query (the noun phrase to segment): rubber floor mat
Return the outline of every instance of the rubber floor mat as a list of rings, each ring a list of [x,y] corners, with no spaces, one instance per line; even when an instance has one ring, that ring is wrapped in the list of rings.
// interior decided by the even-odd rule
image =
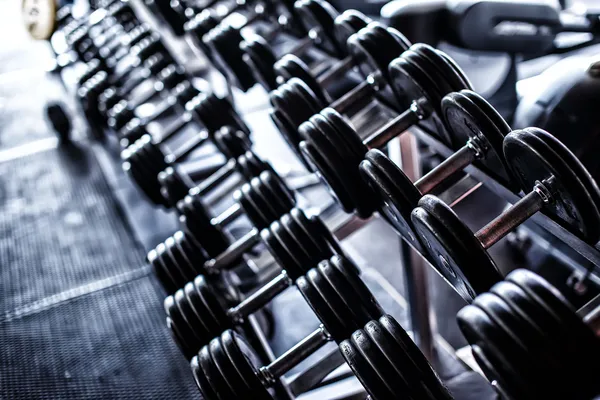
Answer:
[[[161,291],[152,276],[145,276],[60,303],[45,309],[0,322],[0,399],[187,399],[200,397],[187,363],[176,347],[165,325]]]
[[[131,271],[144,265],[145,254],[136,242],[120,214],[109,187],[95,158],[89,150],[69,147],[39,153],[0,164],[0,320],[5,315],[54,295],[100,280]]]

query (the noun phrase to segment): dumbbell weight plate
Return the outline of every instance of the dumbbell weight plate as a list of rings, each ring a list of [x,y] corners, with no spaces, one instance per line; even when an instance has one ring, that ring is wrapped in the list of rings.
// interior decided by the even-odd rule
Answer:
[[[535,301],[540,304],[558,320],[562,329],[555,329],[551,337],[561,338],[562,346],[564,346],[564,339],[569,340],[573,347],[570,354],[581,356],[582,354],[593,355],[598,355],[600,351],[600,345],[597,339],[589,327],[585,325],[577,315],[564,297],[553,287],[544,280],[534,274],[524,270],[517,270],[508,275],[505,279],[517,285],[523,290]]]
[[[249,66],[250,71],[254,76],[257,82],[263,87],[270,90],[276,89],[278,85],[277,82],[277,77],[273,67],[276,63],[277,59],[268,43],[260,35],[246,40],[240,45],[242,50],[245,54],[243,56],[244,60]]]
[[[315,128],[313,137],[316,138],[319,133],[322,137],[319,142],[323,147],[316,145],[305,146],[303,153],[307,158],[311,158],[317,170],[325,164],[318,164],[322,160],[333,160],[336,153],[343,162],[329,168],[334,173],[328,173],[326,168],[322,168],[320,175],[327,185],[333,188],[333,184],[337,179],[346,189],[342,191],[336,191],[332,193],[345,211],[349,212],[353,210],[359,217],[366,218],[371,215],[375,207],[374,194],[366,183],[362,181],[357,167],[367,152],[367,148],[346,121],[336,112],[326,108],[319,114],[312,117],[311,121]],[[323,139],[329,141],[331,145],[327,145]]]
[[[473,233],[452,210],[450,207],[434,196],[425,195],[418,203],[419,207],[413,210],[411,218],[415,230],[418,235],[424,249],[428,252],[432,263],[438,272],[468,303],[478,294],[489,290],[491,286],[503,278],[490,256]]]
[[[520,353],[521,357],[520,364],[514,364],[528,371],[524,376],[530,375],[528,381],[535,385],[545,382],[546,390],[550,393],[559,393],[561,388],[566,387],[564,377],[553,373],[554,371],[551,358],[546,357],[545,350],[535,351],[539,343],[535,338],[535,334],[530,334],[531,330],[524,326],[522,322],[514,316],[507,304],[498,297],[489,293],[484,293],[476,298],[472,305],[479,306],[488,316],[496,327],[509,337]]]
[[[224,400],[236,398],[233,388],[230,387],[226,380],[226,378],[217,367],[211,355],[210,349],[210,345],[202,347],[198,354],[198,363],[201,369],[205,374],[206,379],[212,387],[218,397],[216,398]],[[220,345],[217,340],[216,345]]]
[[[298,159],[302,161],[306,167],[306,168],[310,169],[311,167],[307,165],[305,161],[302,157],[297,145],[298,136],[297,129],[294,128],[287,118],[281,111],[276,109],[272,109],[269,114],[269,116],[274,124],[277,128],[288,145],[290,149],[296,153]]]
[[[427,107],[432,107],[434,111],[440,112],[439,105],[443,96],[439,90],[437,80],[431,77],[419,67],[415,65],[412,61],[406,58],[398,58],[390,64],[389,70],[392,86],[400,104],[408,107],[412,101],[416,101],[423,98],[427,100]],[[444,125],[437,112],[433,112],[428,119],[435,125],[436,133],[443,142],[448,145],[452,145],[452,139],[446,130]]]
[[[549,311],[545,309],[518,286],[512,282],[506,281],[502,281],[492,287],[491,292],[503,300],[511,309],[513,313],[521,319],[522,323],[535,333],[537,343],[544,348],[554,348],[558,351],[553,354],[547,353],[547,356],[558,360],[557,363],[566,363],[565,353],[560,351],[559,343],[554,342],[557,335],[548,335],[548,332],[555,332],[564,328],[555,317],[551,315]]]
[[[314,28],[322,30],[318,36],[319,40],[317,43],[318,47],[336,58],[342,58],[344,54],[342,49],[336,40],[335,35],[335,19],[339,14],[330,4],[325,1],[319,0],[303,0],[295,3],[295,8],[299,17],[307,31],[309,31]]]
[[[524,190],[530,190],[535,186],[536,182],[554,176],[555,183],[552,185],[554,202],[546,205],[550,210],[552,215],[556,216],[562,221],[573,231],[589,242],[596,243],[600,235],[600,213],[594,201],[599,195],[591,196],[588,189],[593,188],[593,182],[586,185],[581,182],[590,176],[578,176],[576,171],[569,166],[578,163],[577,159],[565,148],[562,154],[556,153],[546,142],[553,139],[550,135],[540,129],[528,128],[523,130],[515,131],[506,137],[504,145],[504,153],[512,173]],[[546,136],[545,140],[541,140],[541,136]]]
[[[388,71],[388,67],[391,61],[400,55],[409,48],[410,44],[402,34],[393,28],[387,28],[376,22],[369,24],[367,29],[363,29],[349,38],[348,45],[348,49],[359,68],[363,77],[381,73],[384,81],[389,83],[390,79]],[[375,92],[376,98],[384,104],[397,111],[402,111],[402,104],[398,102],[391,87],[386,85]]]
[[[383,329],[378,321],[371,321],[365,325],[364,332],[369,338],[372,343],[379,348],[380,352],[386,357],[390,364],[390,369],[394,369],[398,375],[397,379],[408,388],[401,392],[415,399],[434,399],[435,397],[429,392],[428,388],[422,380],[426,377],[421,377],[412,361],[398,345],[392,336]]]
[[[194,285],[203,302],[206,306],[207,315],[207,320],[209,320],[220,328],[217,330],[211,330],[211,332],[223,331],[229,327],[231,323],[229,319],[226,315],[226,313],[213,313],[212,310],[228,310],[228,304],[222,304],[223,296],[220,296],[215,293],[215,283],[208,282],[206,277],[202,276],[199,276],[194,279]]]
[[[229,241],[221,229],[211,223],[211,217],[209,216],[207,207],[199,196],[195,195],[188,195],[178,203],[177,207],[181,215],[180,219],[185,222],[187,228],[194,238],[202,247],[211,258],[225,251],[229,246]]]
[[[183,289],[183,293],[185,294],[186,302],[190,305],[196,317],[191,319],[196,321],[191,323],[193,328],[194,328],[199,339],[193,343],[195,351],[199,346],[208,342],[212,338],[203,334],[206,332],[215,332],[216,325],[209,310],[207,311],[206,303],[204,301],[203,297],[196,291],[194,281],[187,283]]]
[[[221,340],[226,354],[233,364],[249,390],[245,396],[258,400],[273,400],[271,396],[258,377],[258,371],[261,365],[260,361],[247,342],[238,334],[231,330],[226,330],[221,336]]]
[[[176,310],[172,307],[169,308],[168,315],[178,327],[182,333],[188,330],[194,335],[190,337],[189,344],[198,343],[203,338],[197,327],[205,325],[203,321],[190,304],[184,290],[178,290],[174,295],[167,298],[168,299],[173,299]],[[174,313],[178,314],[180,318],[183,318],[185,327],[182,327],[175,318],[173,318]],[[165,299],[165,304],[168,302]]]
[[[365,388],[369,388],[369,393],[372,400],[383,400],[396,398],[395,394],[389,390],[382,379],[373,368],[370,364],[368,360],[364,357],[351,340],[345,340],[338,346],[344,358],[358,380],[362,383]]]
[[[394,339],[394,343],[400,347],[401,353],[407,356],[415,367],[415,372],[419,374],[420,378],[424,382],[427,389],[436,395],[435,399],[452,398],[444,387],[440,387],[440,379],[420,350],[414,342],[402,327],[398,323],[394,318],[388,315],[383,315],[378,321],[384,335]]]
[[[493,107],[477,94],[468,90],[462,90],[445,96],[442,101],[442,114],[452,137],[454,147],[459,148],[465,145],[470,139],[474,138],[483,145],[485,153],[484,157],[476,161],[484,166],[486,170],[501,177],[504,182],[510,184],[512,180],[509,174],[509,170],[504,159],[503,148],[503,139],[511,130],[509,126]]]
[[[281,77],[286,82],[293,78],[298,78],[308,86],[316,96],[323,108],[332,101],[323,89],[322,85],[318,82],[310,71],[308,66],[303,61],[293,54],[287,54],[275,63],[273,69],[277,77]]]
[[[397,397],[403,397],[410,398],[410,396],[406,396],[408,393],[408,388],[401,377],[394,369],[388,360],[380,350],[365,333],[361,328],[352,335],[351,340],[356,348],[367,361],[375,373],[380,377],[387,389]]]
[[[326,263],[322,263],[318,267],[325,277],[335,289],[342,298],[347,302],[355,298],[360,300],[349,304],[356,315],[357,321],[366,317],[373,319],[377,318],[383,315],[383,310],[371,292],[359,276],[356,266],[344,256],[340,255],[335,255]],[[342,284],[337,284],[338,280]]]
[[[195,356],[195,352],[189,347],[173,322],[168,316],[166,319],[166,324],[169,331],[173,340],[179,348],[181,352],[187,360],[191,360]]]
[[[459,318],[459,325],[467,341],[471,343],[474,357],[490,381],[496,380],[503,388],[516,398],[536,398],[539,394],[532,389],[527,376],[513,373],[513,365],[517,365],[522,358],[521,353],[507,336],[500,330],[496,328],[487,314],[477,307],[467,306],[461,310],[459,314],[468,315],[469,324],[461,326]]]
[[[363,14],[355,10],[349,9],[340,14],[335,20],[335,25],[334,34],[336,42],[340,44],[345,55],[349,53],[349,51],[346,45],[348,40],[351,36],[365,27],[372,21]]]
[[[412,230],[411,213],[418,203],[421,197],[421,193],[395,163],[378,150],[370,150],[359,168],[365,180],[378,195],[380,205],[379,212],[392,226],[406,240],[420,253],[425,254],[416,233]]]
[[[321,131],[316,123],[302,125],[301,134],[307,140],[300,145],[305,160],[323,181],[327,183],[326,186],[330,193],[345,210],[351,210],[356,200],[357,196],[360,196],[354,188],[357,182],[353,180],[354,174],[343,167],[351,163],[344,164],[344,156],[339,154],[330,140],[331,136]],[[349,151],[344,147],[346,159],[353,157],[353,153]],[[316,115],[310,119],[314,122],[321,119],[320,115]],[[355,158],[356,163],[360,163],[360,159]],[[327,126],[324,123],[319,125]],[[333,131],[328,129],[327,132]]]
[[[169,237],[166,241],[158,246],[159,251],[159,255],[163,260],[166,266],[172,274],[173,278],[177,279],[176,283],[178,287],[182,287],[187,282],[195,277],[195,273],[190,274],[188,269],[186,268],[187,260],[181,256],[181,255],[173,237]]]
[[[198,340],[193,330],[181,312],[175,301],[174,296],[170,296],[165,299],[164,305],[165,313],[166,311],[169,326],[174,334],[175,338],[180,340],[180,343],[185,355],[189,358],[193,357],[193,352],[198,349],[195,346]]]
[[[181,282],[181,278],[178,277],[172,266],[170,268],[165,262],[165,254],[164,256],[165,247],[161,244],[155,249],[148,253],[147,260],[153,267],[156,274],[160,277],[163,284],[168,293],[174,293],[179,288],[178,284]]]
[[[235,398],[239,399],[244,398],[247,394],[247,389],[246,384],[225,352],[223,344],[220,337],[212,339],[208,347],[214,363],[218,369],[220,374],[225,380],[230,389],[234,394]]]

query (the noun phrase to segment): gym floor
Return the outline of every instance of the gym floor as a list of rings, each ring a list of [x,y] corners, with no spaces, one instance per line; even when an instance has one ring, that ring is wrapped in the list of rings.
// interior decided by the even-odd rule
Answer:
[[[173,215],[151,210],[115,165],[114,152],[108,152],[87,140],[86,125],[60,81],[43,72],[52,57],[48,44],[29,40],[20,23],[19,1],[2,0],[0,6],[0,218],[0,397],[9,399],[76,398],[199,398],[198,393],[186,363],[171,339],[165,326],[162,305],[164,294],[144,260],[146,250],[174,228]],[[398,318],[407,329],[399,238],[380,220],[376,219],[347,241],[347,246],[363,270],[365,278],[386,310]],[[276,326],[286,326],[285,334],[277,329],[273,343],[275,353],[280,354],[314,328],[317,323],[306,306],[291,292],[277,300]],[[458,399],[494,399],[494,393],[482,378],[466,369],[439,346],[436,367]],[[429,273],[429,286],[441,336],[454,348],[464,345],[453,316],[464,303],[434,273]],[[253,128],[259,154],[271,157],[276,167],[285,165],[293,156],[260,112],[246,114],[248,122]],[[44,105],[49,101],[64,101],[72,115],[74,145],[60,147],[44,115]],[[458,212],[468,210],[488,195],[483,191],[467,202],[460,204]],[[476,229],[504,206],[499,204],[478,220],[468,221]],[[496,257],[503,251],[494,247]]]

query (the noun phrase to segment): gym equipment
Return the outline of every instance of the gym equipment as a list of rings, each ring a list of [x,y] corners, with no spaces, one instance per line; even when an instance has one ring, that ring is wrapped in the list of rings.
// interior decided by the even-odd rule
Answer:
[[[476,296],[490,289],[492,285],[502,280],[502,276],[486,250],[539,211],[544,211],[558,220],[564,226],[587,242],[596,243],[600,237],[600,189],[579,161],[566,147],[550,134],[538,128],[527,128],[509,133],[504,140],[504,154],[508,167],[525,194],[521,199],[474,234],[449,207],[434,196],[426,195],[419,202],[419,207],[413,210],[411,218],[414,227],[433,266],[468,303]]]
[[[353,127],[335,110],[327,108],[312,117],[300,126],[299,133],[304,140],[300,143],[300,151],[305,160],[319,175],[331,189],[336,198],[346,212],[353,212],[360,217],[367,218],[376,210],[376,196],[359,175],[359,166],[369,149],[381,147],[413,126],[426,119],[438,128],[436,132],[445,143],[452,143],[452,139],[447,132],[442,121],[441,101],[445,94],[471,88],[468,81],[458,67],[442,52],[422,44],[415,44],[389,65],[389,75],[392,87],[397,94],[400,104],[411,104],[406,110],[363,141]]]
[[[600,392],[598,381],[589,367],[600,355],[599,298],[595,297],[585,306],[576,312],[559,291],[545,280],[533,272],[521,269],[509,273],[505,280],[492,286],[488,292],[478,295],[472,303],[460,310],[457,316],[459,326],[465,337],[471,345],[473,355],[484,373],[491,381],[495,381],[498,391],[516,400],[538,397],[584,399],[595,398]]]

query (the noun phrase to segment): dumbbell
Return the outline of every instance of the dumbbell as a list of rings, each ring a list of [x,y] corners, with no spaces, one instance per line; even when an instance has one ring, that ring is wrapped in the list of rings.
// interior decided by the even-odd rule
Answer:
[[[242,257],[244,253],[260,242],[260,230],[267,227],[295,206],[295,198],[292,192],[274,171],[267,170],[243,185],[234,192],[235,204],[219,216],[212,218],[201,197],[193,191],[177,204],[181,222],[185,228],[171,236],[148,253],[147,259],[168,292],[172,293],[199,274],[208,275],[210,267],[213,274],[234,266]],[[254,228],[232,245],[222,229],[243,214],[247,216]],[[213,258],[220,258],[218,264]]]
[[[208,178],[203,179],[201,183],[195,186],[196,179],[191,175],[178,166],[171,166],[159,173],[158,178],[161,193],[171,207],[175,207],[177,203],[181,200],[193,189],[195,195],[206,196],[218,187],[230,177],[236,173],[240,174],[244,181],[248,181],[267,169],[272,169],[269,164],[264,162],[251,151],[251,143],[246,134],[229,127],[224,127],[215,133],[213,140],[216,146],[228,161],[221,168]]]
[[[99,48],[98,55],[98,59],[102,60],[107,69],[112,71],[118,63],[126,57],[129,53],[130,48],[134,46],[142,40],[148,37],[152,34],[152,30],[148,24],[143,23],[136,26],[125,34],[117,38],[111,42]]]
[[[505,280],[494,285],[488,292],[478,295],[472,303],[460,310],[457,316],[459,327],[470,344],[475,359],[488,379],[495,382],[503,397],[517,400],[537,398],[593,399],[600,393],[600,387],[594,368],[590,368],[600,356],[600,342],[598,338],[600,331],[600,300],[598,296],[576,312],[556,288],[535,273],[521,269],[509,273]]]
[[[289,56],[300,56],[315,47],[336,58],[341,58],[347,53],[343,53],[345,42],[340,44],[336,31],[340,15],[328,2],[316,0],[302,0],[295,3],[296,13],[306,26],[310,26],[307,36],[295,42],[292,48],[285,49],[285,54]],[[241,42],[239,46],[242,51],[242,58],[230,60],[230,63],[243,63],[248,65],[247,70],[251,72],[256,82],[262,85],[265,89],[272,90],[278,87],[277,74],[274,68],[278,58],[275,54],[269,43],[279,33],[280,29],[274,29],[265,36],[255,35]],[[365,17],[358,20],[345,21],[350,23],[357,22],[353,27],[357,32],[368,23]]]
[[[281,269],[279,275],[257,290],[242,302],[234,301],[235,306],[229,308],[231,293],[221,294],[212,278],[199,275],[176,291],[173,295],[167,297],[164,303],[168,322],[184,353],[190,358],[203,346],[226,329],[231,329],[243,323],[247,317],[262,308],[289,287],[299,278],[322,261],[330,258],[335,254],[343,254],[340,245],[318,217],[314,216],[307,217],[301,209],[295,208],[261,231],[261,236],[268,250]],[[238,293],[233,297],[240,299],[242,295]],[[208,321],[199,320],[195,315],[200,316]]]
[[[419,240],[413,230],[410,217],[422,196],[432,192],[451,177],[472,163],[476,163],[509,181],[508,168],[505,164],[502,145],[504,138],[511,130],[509,126],[494,108],[481,96],[469,90],[447,94],[443,99],[441,109],[444,120],[454,143],[465,143],[457,151],[413,184],[403,171],[382,152],[375,149],[368,151],[365,158],[360,164],[360,174],[377,196],[378,211],[394,228],[399,233],[417,249],[422,252]]]
[[[126,92],[122,89],[112,87],[104,91],[99,98],[99,103],[100,111],[106,114],[108,118],[107,123],[111,128],[118,132],[135,117],[135,109],[155,97],[160,95],[167,96],[173,91],[174,95],[165,99],[163,104],[159,105],[160,114],[151,118],[152,120],[164,114],[171,105],[171,109],[176,104],[183,104],[183,106],[195,96],[200,93],[191,84],[187,79],[185,69],[181,66],[174,64],[169,64],[156,74],[155,81],[152,89],[145,91],[142,95],[130,100],[126,99],[131,92]],[[177,90],[174,89],[184,82],[188,83]]]
[[[135,109],[132,109],[128,104],[119,102],[108,113],[108,126],[121,127],[117,132],[120,141],[121,147],[125,148],[148,133],[147,130],[147,125],[156,120],[169,113],[174,112],[179,109],[185,110],[185,105],[200,93],[192,84],[189,80],[185,80],[174,87],[166,98],[156,105],[155,111],[150,115],[140,118],[135,115]],[[123,122],[118,121],[121,119],[129,120],[122,126]],[[160,82],[157,82],[157,86],[160,86]],[[139,102],[138,98],[135,103]],[[133,117],[129,118],[132,113]],[[110,123],[113,118],[114,122]]]
[[[232,330],[227,330],[201,349],[191,362],[192,371],[200,390],[206,399],[212,400],[236,398],[273,399],[268,390],[283,375],[327,343],[334,341],[339,344],[368,322],[383,316],[383,311],[370,292],[358,276],[353,264],[341,256],[335,256],[328,260],[322,261],[318,266],[296,280],[296,286],[319,319],[321,324],[317,329],[270,364],[262,367],[258,363],[258,357],[242,337]]]
[[[419,207],[412,211],[411,220],[415,231],[433,266],[467,302],[471,302],[475,296],[488,290],[503,278],[487,250],[511,231],[538,212],[543,210],[585,241],[594,244],[600,239],[600,190],[578,159],[560,142],[550,134],[538,128],[527,128],[509,133],[504,139],[503,152],[511,174],[525,194],[521,199],[474,234],[447,205],[433,195],[426,195],[418,203]]]
[[[66,39],[70,49],[76,52],[80,59],[86,61],[97,56],[97,47],[95,41],[101,43],[110,37],[110,35],[116,33],[111,29],[116,25],[121,25],[129,30],[140,23],[128,2],[120,2],[112,3],[106,10],[100,10],[95,12],[90,15],[90,19],[91,23],[84,22],[74,25],[74,29],[66,34]]]
[[[324,8],[323,12],[313,13],[316,17],[322,14],[328,17],[326,21],[321,18],[317,20],[319,25],[310,30],[307,37],[296,43],[292,49],[287,49],[282,57],[278,57],[265,39],[258,35],[242,42],[241,47],[244,52],[243,59],[249,66],[255,80],[267,90],[273,90],[293,77],[297,77],[303,80],[318,96],[322,95],[321,100],[327,103],[331,102],[322,88],[342,75],[345,71],[339,67],[331,69],[337,73],[325,72],[322,77],[316,79],[316,74],[309,69],[298,57],[309,49],[313,45],[331,47],[327,42],[334,41],[341,49],[343,55],[347,54],[346,41],[350,36],[368,25],[372,20],[355,10],[349,10],[337,16],[331,13],[326,13]],[[302,4],[319,5],[320,3],[313,1],[308,2],[304,1],[298,4]],[[305,13],[311,11],[309,7],[298,7],[302,10],[309,9]],[[328,28],[325,32],[323,27]],[[323,33],[325,38],[320,37]]]
[[[299,128],[300,136],[304,139],[300,144],[300,151],[305,160],[319,175],[330,188],[342,207],[347,212],[353,212],[360,217],[365,218],[373,214],[376,206],[375,195],[361,178],[359,172],[359,166],[369,149],[381,147],[416,124],[426,119],[436,127],[436,131],[442,141],[448,144],[452,143],[441,119],[441,100],[447,94],[470,88],[470,84],[459,68],[442,52],[423,44],[417,44],[412,46],[398,58],[391,62],[389,70],[389,79],[400,103],[410,104],[409,108],[363,141],[351,125],[335,110],[328,108],[312,117]]]
[[[353,63],[341,61],[342,69],[349,69],[353,64],[358,65],[365,64],[360,69],[365,79],[362,83],[340,98],[329,105],[333,109],[341,113],[345,113],[358,103],[375,95],[386,104],[393,102],[395,97],[390,88],[388,69],[389,64],[409,48],[410,44],[402,34],[393,28],[387,28],[378,23],[371,23],[356,34],[350,37],[347,44]],[[289,145],[300,155],[298,146],[301,140],[298,130],[299,126],[313,115],[318,113],[329,104],[321,101],[325,96],[319,80],[308,83],[296,78],[292,78],[270,94],[270,102],[273,107],[270,116]],[[311,88],[317,88],[319,95],[315,94]],[[397,102],[393,109],[401,109]],[[332,66],[331,70],[339,70],[337,66]]]
[[[273,18],[280,17],[275,22],[275,27],[270,29],[270,36],[278,32],[291,30],[289,24],[294,22],[281,17],[277,8],[277,3],[269,1],[264,2],[258,2],[254,6],[254,10],[247,16],[247,20],[240,27],[234,27],[228,24],[222,22],[205,34],[203,38],[204,46],[208,48],[209,57],[217,69],[227,77],[230,82],[241,90],[245,92],[251,88],[256,82],[249,67],[243,60],[244,50],[240,47],[244,40],[242,33],[243,28],[248,27],[257,22],[263,22],[269,17]]]
[[[363,328],[356,331],[350,337],[339,344],[339,349],[346,362],[373,400],[384,400],[402,398],[440,400],[449,400],[454,398],[442,382],[425,357],[407,333],[391,315],[383,315],[377,320],[369,321]]]
[[[158,180],[158,174],[170,165],[183,161],[193,151],[213,138],[215,132],[224,126],[230,126],[249,135],[248,128],[235,111],[227,99],[218,97],[213,94],[199,94],[187,103],[186,112],[166,128],[160,139],[154,139],[149,135],[145,135],[129,146],[122,153],[123,167],[131,176],[139,187],[153,203],[169,207],[166,199],[160,194],[160,184]],[[192,122],[199,122],[204,128],[190,139],[178,149],[168,154],[160,147]]]

